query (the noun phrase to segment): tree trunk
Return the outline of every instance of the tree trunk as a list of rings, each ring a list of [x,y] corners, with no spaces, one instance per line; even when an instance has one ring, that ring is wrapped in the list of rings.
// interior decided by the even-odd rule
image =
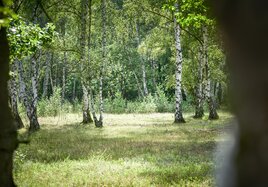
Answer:
[[[146,70],[145,61],[142,56],[140,57],[141,63],[142,76],[143,90],[143,95],[146,96],[148,95],[147,81],[146,74]],[[137,42],[139,46],[140,44],[140,33],[139,24],[137,20],[136,26],[137,38]]]
[[[24,79],[24,73],[23,66],[21,61],[19,61],[18,64],[18,73],[19,77],[20,91],[20,98],[21,98],[26,109],[27,116],[30,122],[30,129],[29,129],[31,132],[39,129],[40,128],[37,117],[36,109],[37,108],[33,106],[35,105],[34,102],[35,102],[33,98],[32,103],[32,104],[29,103],[29,99],[27,94],[26,91],[26,85]],[[32,84],[33,86],[33,83]]]
[[[76,96],[76,78],[74,78],[73,82],[73,86],[72,97],[72,101],[75,102]]]
[[[88,91],[84,84],[82,85],[83,93],[83,119],[82,123],[85,124],[92,123],[93,121],[90,114],[89,107],[89,96]]]
[[[102,128],[103,126],[103,122],[98,120],[95,110],[95,109],[94,105],[95,107],[94,95],[92,90],[90,88],[90,96],[91,100],[90,98],[91,102],[91,109],[95,125],[97,128]]]
[[[17,129],[20,129],[24,127],[24,125],[19,114],[18,109],[18,105],[17,100],[18,96],[17,89],[17,81],[15,76],[16,70],[16,61],[14,61],[11,66],[11,71],[12,71],[14,75],[11,78],[8,83],[10,99],[11,109],[13,116],[14,119],[16,124]]]
[[[136,73],[134,72],[133,71],[134,78],[135,78],[138,89],[138,91],[139,95],[143,98],[144,97],[144,93],[142,89],[142,87],[140,83]]]
[[[6,34],[6,30],[3,26],[0,29],[0,72],[1,70],[0,77],[0,101],[1,105],[0,110],[0,117],[1,121],[0,126],[0,186],[7,187],[11,187],[15,186],[13,179],[12,173],[13,163],[13,153],[17,146],[18,145],[16,128],[15,124],[12,119],[12,115],[10,109],[8,105],[8,97],[7,82],[9,78],[9,48],[7,39]],[[0,7],[1,9],[4,5],[2,0],[0,0]],[[4,14],[0,13],[0,19],[4,19]]]
[[[62,80],[62,98],[63,102],[65,98],[66,86],[66,70],[67,58],[67,54],[68,53],[64,52],[64,60],[63,65]]]
[[[107,49],[106,44],[107,46],[106,26],[107,17],[106,14],[106,0],[102,0],[102,60],[100,72],[100,79],[99,90],[100,108],[100,116],[97,124],[95,121],[96,128],[97,127],[102,127],[103,125],[103,114],[104,110],[103,101],[103,79],[104,67],[107,63]]]
[[[33,98],[31,106],[30,104],[31,111],[30,126],[29,130],[32,132],[36,131],[36,130],[40,129],[40,127],[37,116],[37,109],[38,97],[38,93],[37,86],[38,88],[37,76],[38,78],[37,65],[36,59],[35,56],[32,60],[32,88]]]
[[[47,98],[48,94],[48,88],[49,84],[50,72],[51,67],[50,66],[50,59],[51,61],[50,55],[51,54],[47,53],[46,63],[46,67],[44,80],[43,85],[43,91],[42,98]]]
[[[81,11],[81,18],[80,16],[81,22],[81,26],[80,41],[81,59],[80,57],[81,63],[81,72],[83,72],[85,68],[87,69],[88,67],[86,61],[86,48],[85,50],[86,44],[86,28],[87,20],[86,22],[87,11],[86,6],[87,8],[87,0],[82,0],[80,1]],[[93,121],[90,115],[89,108],[88,94],[88,90],[86,85],[86,81],[84,79],[84,75],[82,75],[82,80],[81,80],[83,95],[83,112],[82,110],[83,115],[83,119],[82,123],[85,124],[91,123]],[[86,73],[88,73],[87,71]],[[91,7],[90,8],[91,10]]]
[[[203,66],[202,53],[200,50],[199,54],[198,65],[198,83],[196,89],[196,99],[195,114],[194,118],[202,118],[204,116],[203,101],[204,103],[203,92]]]
[[[49,72],[50,76],[50,81],[52,92],[53,94],[54,92],[54,86],[52,72],[52,64],[54,60],[54,54],[52,53],[51,57],[50,70]]]
[[[229,162],[224,163],[227,169],[224,173],[226,178],[222,178],[222,182],[221,187],[267,186],[268,182],[267,172],[268,173],[268,110],[268,58],[267,54],[268,48],[267,26],[268,21],[267,2],[263,1],[249,0],[245,1],[231,0],[220,0],[215,2],[215,12],[222,30],[221,30],[225,40],[225,45],[227,56],[227,63],[230,71],[230,90],[233,110],[236,115],[238,124],[236,140],[232,150],[232,156]]]
[[[175,17],[174,19],[174,23],[175,37],[176,58],[176,66],[175,75],[176,81],[175,94],[176,100],[175,119],[174,123],[185,123],[182,112],[182,91],[181,93],[182,87],[182,83],[181,85],[182,79],[182,64],[183,60],[182,56],[181,39],[180,32],[181,34],[181,29],[179,24]],[[178,12],[178,5],[177,3],[175,4],[176,8],[176,12]]]
[[[212,91],[211,92],[211,88],[210,71],[208,61],[208,31],[206,26],[203,26],[203,58],[205,66],[205,79],[206,77],[205,84],[205,93],[208,104],[209,110],[209,119],[212,120],[218,119],[219,118],[216,108],[217,110],[215,98]]]
[[[157,67],[156,63],[154,59],[152,59],[152,76],[153,84],[155,92],[157,92],[157,86],[156,75],[155,71],[156,73],[156,67]]]

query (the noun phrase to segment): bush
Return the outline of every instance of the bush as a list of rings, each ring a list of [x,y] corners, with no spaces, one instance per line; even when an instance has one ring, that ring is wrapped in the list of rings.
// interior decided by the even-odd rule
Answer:
[[[60,114],[61,110],[61,105],[62,101],[61,96],[61,88],[54,88],[54,92],[52,96],[48,99],[42,99],[42,100],[38,102],[38,108],[37,106],[38,115],[41,116],[54,116],[54,117]]]
[[[157,112],[157,107],[155,103],[155,99],[150,93],[149,95],[142,100],[143,101],[129,102],[127,105],[126,113],[150,113]]]
[[[157,90],[156,97],[155,95],[156,100],[157,112],[174,112],[175,108],[174,110],[175,105],[174,107],[174,102],[169,102],[168,99],[165,94],[163,90],[158,87]]]
[[[38,102],[38,108],[37,106],[38,116],[43,117],[52,116],[54,117],[64,113],[76,113],[81,111],[81,104],[77,101],[76,101],[72,104],[66,101],[64,102],[62,102],[61,93],[61,89],[59,88],[54,88],[54,92],[52,96],[48,99],[43,99]]]
[[[110,99],[106,99],[104,103],[105,103],[104,108],[105,106],[105,112],[110,113],[125,113],[126,106],[126,102],[123,98],[120,92],[117,92],[114,99],[108,98]]]

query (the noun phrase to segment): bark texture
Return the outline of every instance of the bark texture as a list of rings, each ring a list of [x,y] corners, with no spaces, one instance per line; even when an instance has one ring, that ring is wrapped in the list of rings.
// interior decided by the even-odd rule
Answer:
[[[43,98],[47,98],[48,94],[48,88],[49,84],[50,72],[51,67],[50,66],[50,62],[51,58],[49,53],[45,54],[47,55],[46,59],[46,63],[45,76],[43,83],[43,92],[42,96]]]
[[[13,179],[12,171],[13,165],[13,153],[16,148],[18,143],[17,138],[17,133],[15,123],[13,122],[12,115],[10,109],[8,105],[8,89],[7,84],[9,77],[9,48],[6,33],[6,29],[2,27],[0,29],[0,72],[1,70],[0,77],[0,91],[1,89],[0,96],[0,117],[1,121],[0,126],[0,187],[11,187],[15,186]],[[2,0],[0,0],[0,7],[1,9],[4,5]],[[0,19],[4,19],[4,14],[0,13]]]
[[[83,91],[83,122],[81,123],[85,124],[92,123],[93,121],[90,114],[89,103],[89,94],[87,89],[83,83],[82,87]]]
[[[203,87],[203,64],[202,55],[202,51],[203,50],[199,51],[198,68],[198,83],[196,87],[196,99],[195,114],[194,118],[202,118],[204,115],[204,111],[203,104],[204,100]]]
[[[20,129],[24,127],[24,125],[19,114],[18,109],[18,103],[17,99],[18,97],[17,88],[18,90],[16,75],[17,70],[16,67],[16,61],[14,61],[11,65],[11,71],[13,74],[13,75],[8,82],[9,93],[10,99],[11,110],[13,115],[14,120],[16,124],[17,129]]]
[[[88,68],[86,61],[86,28],[87,20],[86,22],[87,10],[87,0],[82,0],[80,1],[81,11],[81,18],[80,16],[81,22],[81,26],[80,41],[81,59],[81,72],[83,72],[85,68]],[[89,108],[89,102],[88,89],[86,83],[86,82],[82,77],[82,81],[83,99],[83,119],[82,123],[85,124],[91,123],[93,121],[90,115]]]
[[[217,107],[215,98],[213,93],[211,90],[211,85],[210,72],[208,60],[208,31],[207,26],[203,26],[203,52],[202,50],[203,55],[203,59],[205,67],[205,95],[208,103],[209,111],[209,119],[211,120],[215,120],[219,118],[217,111]]]
[[[175,117],[175,123],[185,123],[182,112],[182,76],[182,65],[183,61],[181,43],[181,35],[180,37],[181,32],[181,28],[179,24],[176,19],[175,17],[174,19],[174,23],[175,39],[176,57],[175,77],[176,79],[175,96],[176,100]],[[176,10],[176,12],[180,11],[177,3],[175,4]]]
[[[146,70],[145,61],[143,57],[142,56],[140,57],[141,65],[142,76],[143,90],[143,95],[146,96],[148,95],[147,80],[146,74]],[[137,42],[139,46],[141,42],[140,36],[139,21],[137,21],[136,26],[137,38]]]
[[[38,130],[40,127],[37,116],[37,111],[36,104],[37,104],[34,98],[34,95],[38,95],[36,93],[34,94],[32,99],[29,98],[27,93],[26,90],[26,84],[24,78],[24,72],[23,65],[21,61],[18,61],[18,70],[20,89],[20,94],[19,94],[24,106],[26,109],[27,116],[30,122],[30,129],[28,129],[32,132]],[[32,89],[35,89],[35,83],[32,83]],[[32,68],[34,68],[33,66]],[[31,103],[30,101],[31,99]]]

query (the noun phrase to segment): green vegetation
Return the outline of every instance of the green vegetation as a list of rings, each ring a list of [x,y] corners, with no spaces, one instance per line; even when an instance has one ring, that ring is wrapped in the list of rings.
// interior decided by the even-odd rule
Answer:
[[[221,40],[216,33],[215,20],[210,15],[209,8],[204,0],[100,0],[33,0],[29,1],[19,0],[0,0],[0,25],[5,31],[3,41],[7,39],[5,57],[10,59],[10,79],[8,83],[9,102],[15,126],[11,128],[15,135],[17,129],[22,140],[30,138],[32,142],[28,145],[20,145],[16,152],[14,169],[16,182],[19,186],[170,186],[213,186],[215,182],[213,175],[215,164],[213,156],[219,135],[231,116],[223,111],[219,116],[217,111],[228,105],[227,87],[228,81],[224,51]],[[11,155],[8,162],[12,166]],[[9,166],[9,175],[13,172]],[[12,185],[12,176],[8,183]],[[6,148],[10,145],[2,145]],[[15,146],[9,150],[15,150]]]
[[[15,155],[15,180],[19,186],[34,186],[38,187],[47,186],[146,186],[214,186],[215,182],[214,175],[215,164],[214,153],[221,134],[224,134],[225,125],[229,123],[232,116],[227,113],[221,112],[221,119],[217,121],[208,121],[206,116],[203,121],[194,119],[187,113],[186,118],[187,124],[178,126],[173,124],[173,114],[169,113],[161,114],[157,113],[151,114],[123,114],[117,115],[111,114],[107,114],[105,120],[106,125],[103,129],[94,128],[93,125],[89,126],[84,126],[80,124],[82,117],[78,114],[71,114],[54,117],[39,118],[40,123],[43,124],[41,130],[37,132],[30,137],[30,144],[20,146]],[[20,139],[25,138],[25,128],[20,131]]]

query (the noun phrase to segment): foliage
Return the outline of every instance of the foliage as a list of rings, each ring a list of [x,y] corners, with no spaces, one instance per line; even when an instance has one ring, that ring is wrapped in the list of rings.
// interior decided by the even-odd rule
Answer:
[[[21,59],[28,56],[29,56],[34,53],[39,49],[44,46],[50,44],[53,40],[54,35],[55,37],[55,27],[52,23],[47,23],[45,27],[41,28],[39,25],[28,22],[24,22],[22,18],[18,18],[16,19],[12,19],[12,20],[8,29],[8,38],[10,43],[10,47],[11,59],[16,59],[14,58]]]

